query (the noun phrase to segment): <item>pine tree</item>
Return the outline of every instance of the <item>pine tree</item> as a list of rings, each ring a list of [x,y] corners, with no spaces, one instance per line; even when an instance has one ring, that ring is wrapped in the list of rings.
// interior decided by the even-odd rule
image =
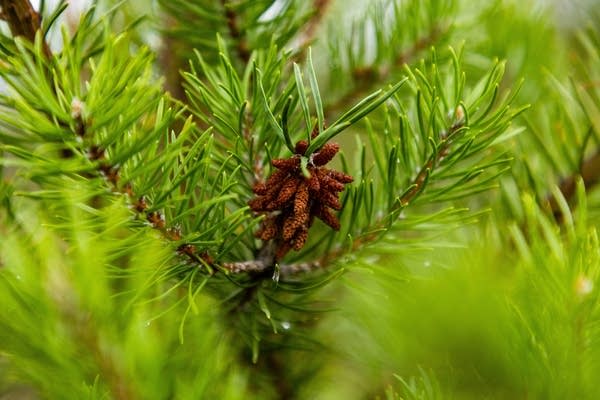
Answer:
[[[571,25],[555,23],[557,8],[531,1],[496,0],[478,3],[459,0],[304,0],[93,1],[79,17],[64,0],[34,8],[28,0],[0,0],[0,399],[345,399],[598,398],[600,369],[600,246],[598,237],[600,161],[600,34],[592,4]]]

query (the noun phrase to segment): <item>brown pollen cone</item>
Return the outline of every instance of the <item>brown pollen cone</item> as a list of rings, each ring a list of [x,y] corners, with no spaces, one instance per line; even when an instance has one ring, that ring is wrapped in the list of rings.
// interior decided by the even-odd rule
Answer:
[[[341,210],[339,193],[343,191],[345,185],[354,180],[350,175],[324,167],[332,160],[339,150],[338,143],[327,143],[318,151],[309,156],[307,168],[310,176],[306,178],[300,167],[302,157],[308,148],[308,141],[298,141],[295,146],[295,154],[288,158],[271,160],[275,169],[266,181],[254,184],[253,192],[257,195],[247,203],[254,212],[266,216],[255,236],[264,241],[274,240],[276,244],[275,256],[278,261],[291,249],[299,250],[306,244],[309,229],[315,217],[320,219],[327,225],[336,230],[340,229],[339,219],[329,210]]]

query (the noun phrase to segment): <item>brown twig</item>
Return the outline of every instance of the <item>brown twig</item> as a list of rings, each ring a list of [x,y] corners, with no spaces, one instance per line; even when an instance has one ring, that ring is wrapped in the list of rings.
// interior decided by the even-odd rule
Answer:
[[[388,79],[395,68],[400,67],[413,61],[417,54],[428,48],[435,43],[448,29],[436,25],[424,36],[420,38],[405,50],[399,53],[391,63],[381,66],[374,66],[358,67],[351,71],[355,87],[340,98],[326,107],[325,114],[330,115],[335,114],[365,95],[375,82],[380,83]]]
[[[447,132],[443,132],[441,142],[437,152],[431,156],[431,157],[421,168],[410,186],[410,189],[399,198],[391,211],[394,212],[407,206],[423,191],[425,182],[428,176],[450,152],[451,140],[453,135],[464,126],[464,115],[462,110],[459,106],[456,111],[458,121],[451,126]]]
[[[14,37],[23,37],[34,44],[36,34],[41,28],[41,19],[39,13],[34,10],[29,0],[0,0],[1,13],[0,18],[6,21],[9,27],[11,32]],[[42,47],[45,56],[50,59],[52,55],[49,45],[43,40]]]
[[[331,4],[331,0],[313,0],[313,14],[310,19],[306,23],[304,29],[300,35],[297,42],[298,44],[298,54],[294,57],[297,60],[303,59],[309,46],[312,44],[319,27]]]
[[[283,400],[291,400],[295,399],[298,392],[298,390],[290,385],[290,380],[287,373],[288,369],[281,358],[281,352],[273,351],[269,351],[264,359],[264,363],[260,366],[262,370],[266,370],[275,390],[277,394],[277,398]]]
[[[580,176],[585,188],[588,190],[600,182],[600,149],[590,157],[582,162],[579,171],[572,175],[562,180],[559,184],[559,190],[568,203],[572,203],[576,194],[576,181]],[[563,213],[556,199],[551,195],[546,198],[545,203],[557,221],[562,221],[563,217]]]
[[[118,360],[112,355],[110,350],[102,347],[102,338],[99,330],[90,314],[78,307],[72,302],[61,299],[61,314],[67,327],[68,326],[77,342],[82,346],[88,356],[90,356],[97,368],[97,374],[103,379],[107,386],[112,398],[118,400],[133,400],[139,398],[130,381],[126,376],[123,370],[123,366],[119,364]]]
[[[221,0],[221,3],[224,9],[227,24],[231,38],[236,42],[236,50],[239,57],[241,61],[245,64],[247,64],[250,58],[250,51],[247,40],[243,32],[240,28],[238,15],[236,13],[231,7],[226,0]]]
[[[182,79],[182,72],[186,66],[186,62],[180,53],[182,43],[172,36],[167,34],[163,34],[162,41],[158,56],[158,61],[165,80],[165,89],[176,99],[183,102],[187,101]],[[172,28],[177,23],[173,17],[165,16],[164,24],[168,29]]]

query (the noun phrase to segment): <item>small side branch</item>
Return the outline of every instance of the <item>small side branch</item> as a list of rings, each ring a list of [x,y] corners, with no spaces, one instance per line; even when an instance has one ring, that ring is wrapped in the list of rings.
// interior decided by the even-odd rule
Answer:
[[[164,34],[162,38],[163,41],[158,54],[158,61],[160,65],[162,74],[164,75],[165,83],[165,89],[176,99],[183,102],[186,102],[186,94],[183,85],[181,72],[186,68],[185,61],[179,53],[179,49],[182,43],[170,35]],[[173,17],[164,16],[164,26],[170,29],[177,23]]]
[[[94,321],[82,310],[67,306],[63,306],[61,310],[65,322],[72,332],[74,337],[91,357],[97,368],[97,373],[105,381],[112,398],[116,400],[129,400],[138,399],[139,397],[130,381],[124,372],[122,367],[114,357],[101,346],[102,339],[98,329],[94,325]]]
[[[221,3],[224,9],[225,16],[230,35],[232,39],[236,42],[236,51],[239,57],[244,64],[247,64],[250,58],[250,50],[248,45],[247,40],[240,28],[239,23],[239,17],[235,12],[228,4],[228,0],[221,0]]]
[[[246,273],[257,274],[265,271],[270,268],[274,268],[271,264],[260,260],[248,260],[250,261],[227,262],[219,266],[231,273]],[[286,277],[296,275],[301,273],[310,272],[321,268],[321,263],[317,260],[313,261],[296,263],[292,264],[282,264],[278,266],[279,270],[279,277]]]
[[[461,115],[457,121],[451,126],[447,132],[443,132],[443,138],[438,149],[420,169],[416,177],[414,178],[409,190],[398,199],[391,211],[394,212],[409,205],[423,190],[427,177],[440,163],[449,153],[453,135],[463,127],[464,127],[464,121]],[[462,115],[462,110],[458,108],[456,112]]]
[[[576,193],[576,180],[578,176],[581,176],[585,188],[588,190],[600,182],[600,149],[598,151],[582,163],[579,170],[574,174],[562,180],[559,185],[559,189],[562,194],[568,203],[572,203]],[[563,217],[562,210],[553,195],[546,198],[546,203],[557,221],[561,221]]]
[[[0,0],[0,19],[6,20],[11,32],[14,37],[23,37],[34,44],[36,34],[41,28],[41,19],[39,13],[34,10],[29,0]],[[49,59],[52,55],[51,50],[45,41],[42,43],[44,55]]]
[[[318,29],[331,3],[331,0],[313,0],[313,14],[309,20],[305,25],[305,28],[298,39],[298,54],[295,59],[303,59],[308,48],[313,42]]]
[[[333,103],[327,106],[325,111],[326,115],[330,115],[335,114],[354,102],[359,98],[364,96],[375,82],[379,83],[388,79],[394,69],[408,63],[412,62],[417,55],[437,42],[448,29],[440,26],[434,26],[426,35],[420,38],[408,48],[398,54],[395,58],[392,63],[381,66],[376,66],[358,67],[351,71],[354,83],[354,89],[350,91]]]

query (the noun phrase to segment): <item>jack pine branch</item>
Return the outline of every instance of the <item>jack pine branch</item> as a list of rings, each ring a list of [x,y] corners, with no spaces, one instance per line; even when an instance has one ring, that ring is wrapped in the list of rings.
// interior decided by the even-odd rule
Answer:
[[[279,152],[283,150],[282,141],[290,150],[291,132],[303,126],[307,141],[305,150],[299,152],[300,158],[319,157],[319,151],[326,148],[330,139],[361,119],[388,99],[401,87],[401,82],[386,92],[376,92],[352,108],[329,127],[325,127],[321,101],[319,97],[314,70],[309,66],[309,77],[312,95],[317,115],[317,130],[319,134],[311,139],[312,121],[308,111],[308,100],[299,70],[295,68],[295,79],[285,86],[282,93],[276,94],[280,81],[276,73],[267,73],[281,68],[283,58],[274,57],[276,50],[271,49],[262,63],[265,74],[261,74],[259,69],[248,67],[242,79],[238,77],[223,51],[222,66],[216,73],[210,71],[200,57],[200,63],[208,79],[206,83],[188,74],[190,81],[198,92],[197,103],[203,103],[222,124],[214,125],[225,140],[222,149],[236,148],[241,137],[245,146],[244,164],[248,164],[260,153]],[[144,216],[151,226],[161,232],[167,239],[180,243],[177,250],[194,264],[208,268],[208,272],[212,274],[212,267],[231,272],[261,271],[274,267],[271,257],[255,260],[231,262],[213,258],[203,250],[198,249],[186,236],[192,234],[173,226],[171,220],[179,218],[185,211],[185,203],[177,204],[178,212],[170,218],[159,211],[167,205],[168,193],[176,189],[185,179],[171,183],[163,194],[156,194],[157,203],[153,204],[150,196],[140,195],[156,183],[155,178],[137,183],[142,189],[137,190],[129,182],[140,173],[133,170],[126,172],[123,180],[119,164],[126,162],[143,147],[143,143],[133,146],[128,144],[119,152],[118,137],[113,135],[103,136],[104,132],[99,129],[105,121],[96,119],[90,126],[84,124],[79,111],[71,109],[71,116],[78,127],[76,131],[78,136],[85,136],[97,129],[101,134],[99,142],[89,141],[82,147],[77,144],[79,152],[87,154],[89,163],[96,164],[99,172],[104,175],[114,191],[125,193],[130,197],[134,210]],[[179,138],[166,137],[163,142],[169,149],[165,158],[155,157],[150,158],[167,162],[169,172],[161,171],[165,179],[172,179],[181,175],[182,168],[178,162],[173,162],[170,158],[180,147],[173,144],[185,142],[187,135],[182,133]],[[401,199],[409,203],[424,187],[427,171],[437,166],[441,158],[438,154],[422,167],[411,188]],[[253,144],[254,137],[248,134],[248,129],[271,133],[273,139],[280,146],[269,149],[257,147],[273,140],[262,140]],[[240,169],[232,164],[233,157],[218,158],[218,169],[232,177],[238,177]],[[279,273],[295,272],[315,268],[324,263],[318,261],[296,264],[284,264]],[[219,89],[224,101],[216,101],[210,98],[207,83]],[[246,118],[244,112],[249,103],[253,113],[251,128],[242,126]],[[196,161],[200,169],[196,170],[190,169],[182,178],[201,176],[195,173],[201,170],[203,163],[188,157],[188,161]],[[167,117],[153,131],[155,135],[169,125],[171,118]],[[99,97],[90,96],[86,105],[93,109]],[[443,144],[436,149],[442,156],[446,155],[447,145]],[[318,212],[335,227],[334,220],[323,211]],[[235,181],[223,178],[223,188],[232,186]],[[289,119],[295,109],[303,110],[296,119]],[[221,177],[220,171],[212,179],[213,186]],[[100,62],[99,66],[110,72],[111,66]],[[341,204],[326,199],[335,208],[341,208]],[[231,109],[239,111],[231,122]],[[236,227],[245,220],[231,220]],[[141,116],[134,110],[131,121]],[[105,97],[115,98],[119,97],[106,92]],[[245,94],[252,94],[251,100],[244,100]],[[126,125],[113,131],[122,132]],[[206,115],[201,108],[197,115]],[[234,107],[222,107],[230,102]],[[204,169],[206,175],[210,175],[210,169]],[[199,155],[197,148],[191,155]],[[391,208],[390,213],[395,213],[397,209]],[[221,49],[226,50],[224,45],[220,44]],[[223,204],[230,199],[223,198]],[[212,124],[216,121],[207,119]]]

